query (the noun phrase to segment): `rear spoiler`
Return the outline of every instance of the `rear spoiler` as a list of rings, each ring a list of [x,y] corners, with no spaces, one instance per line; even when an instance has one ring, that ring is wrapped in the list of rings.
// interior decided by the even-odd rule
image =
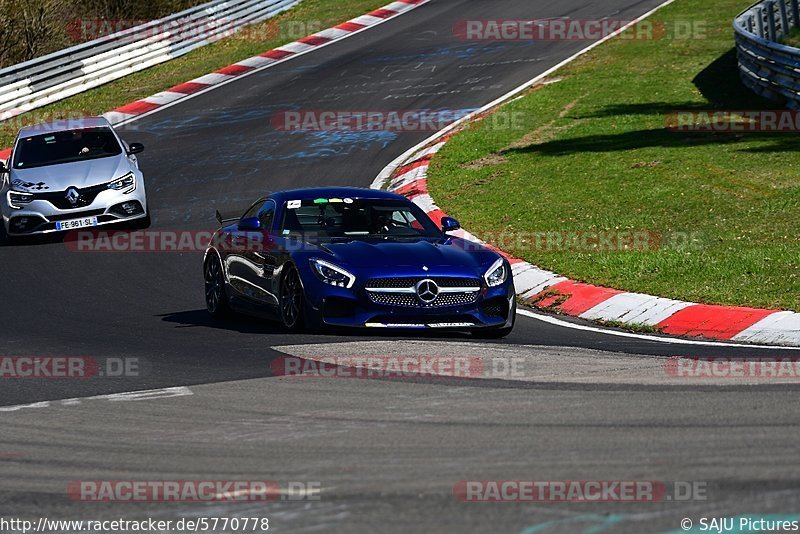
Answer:
[[[216,209],[215,216],[218,222],[222,225],[223,225],[235,222],[241,219],[238,217],[224,219],[218,209],[217,211]]]

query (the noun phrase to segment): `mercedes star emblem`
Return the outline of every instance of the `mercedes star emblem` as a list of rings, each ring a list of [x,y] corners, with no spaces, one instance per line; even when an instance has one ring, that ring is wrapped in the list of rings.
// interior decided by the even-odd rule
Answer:
[[[420,301],[426,304],[429,304],[436,300],[439,294],[439,287],[433,280],[425,279],[416,284],[417,295]]]

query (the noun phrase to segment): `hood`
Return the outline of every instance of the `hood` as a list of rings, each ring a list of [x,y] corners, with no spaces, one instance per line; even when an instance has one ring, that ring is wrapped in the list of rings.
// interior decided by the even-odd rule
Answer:
[[[11,169],[11,182],[17,190],[27,191],[32,185],[44,184],[36,190],[48,189],[55,191],[62,191],[72,186],[83,188],[108,182],[123,175],[132,170],[131,164],[124,153],[117,156],[96,159],[85,161],[59,164],[28,169]]]
[[[460,239],[422,240],[413,241],[353,241],[346,243],[335,243],[327,244],[322,248],[333,255],[338,262],[347,266],[368,268],[373,267],[403,267],[420,268],[425,265],[430,268],[451,267],[460,267],[478,272],[488,262],[496,261],[498,255],[487,249]]]

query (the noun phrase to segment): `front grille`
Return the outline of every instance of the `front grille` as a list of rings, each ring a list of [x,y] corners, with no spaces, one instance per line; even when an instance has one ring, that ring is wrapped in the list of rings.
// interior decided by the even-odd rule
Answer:
[[[432,308],[458,306],[464,305],[473,304],[478,300],[479,292],[461,292],[459,293],[440,294],[432,303],[424,303],[418,299],[415,294],[369,293],[370,298],[373,303],[389,306],[402,307]]]
[[[368,281],[366,285],[367,289],[374,288],[404,288],[413,287],[422,280],[429,279],[434,281],[440,287],[469,287],[480,288],[481,284],[479,279],[475,278],[457,277],[393,277],[389,278],[376,278]]]
[[[108,189],[107,183],[99,185],[85,188],[74,188],[78,191],[79,196],[75,204],[71,203],[67,198],[67,190],[54,192],[42,192],[34,194],[34,199],[41,200],[45,200],[49,202],[54,206],[59,209],[65,210],[82,208],[92,204],[100,192]]]
[[[412,308],[436,308],[462,306],[476,303],[479,299],[481,283],[479,279],[466,277],[386,277],[369,280],[366,285],[368,296],[373,303],[386,306]],[[429,303],[424,302],[417,296],[416,291],[407,293],[387,293],[371,291],[369,289],[413,289],[423,280],[433,280],[441,291],[435,300]],[[472,290],[453,293],[442,292],[448,288],[467,288]]]

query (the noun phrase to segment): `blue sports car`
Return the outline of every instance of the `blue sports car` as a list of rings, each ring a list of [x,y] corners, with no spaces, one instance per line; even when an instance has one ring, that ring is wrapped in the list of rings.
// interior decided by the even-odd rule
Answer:
[[[232,311],[278,320],[290,331],[327,326],[369,328],[441,329],[472,332],[482,337],[501,337],[510,333],[514,326],[516,305],[511,269],[507,260],[493,250],[447,234],[460,228],[457,220],[444,217],[440,229],[419,206],[399,195],[375,190],[344,188],[321,188],[279,192],[257,200],[240,218],[225,221],[216,213],[222,227],[215,234],[204,257],[205,296],[208,311],[215,319]]]

